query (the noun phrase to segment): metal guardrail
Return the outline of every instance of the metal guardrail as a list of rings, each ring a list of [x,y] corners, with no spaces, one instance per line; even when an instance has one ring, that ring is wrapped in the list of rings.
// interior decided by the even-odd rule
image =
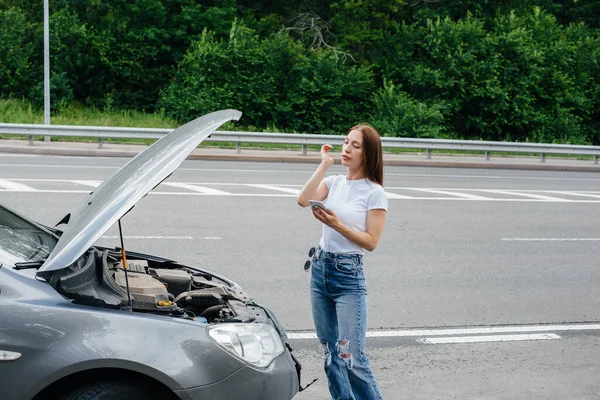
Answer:
[[[382,137],[382,144],[383,148],[418,149],[426,150],[427,159],[431,158],[432,150],[476,151],[485,153],[485,159],[489,161],[491,152],[537,153],[541,155],[541,163],[545,162],[545,154],[581,155],[592,156],[597,165],[600,152],[600,146],[503,142],[460,140],[405,138],[396,138]],[[0,135],[27,135],[29,139],[29,145],[34,145],[33,136],[89,137],[98,138],[99,149],[103,147],[103,138],[140,139],[159,139],[173,130],[172,129],[138,128],[85,126],[63,125],[17,124],[0,123]],[[302,145],[303,155],[307,154],[308,145],[321,145],[326,142],[335,145],[343,145],[344,136],[330,135],[252,132],[215,131],[207,141],[214,142],[235,142],[237,154],[241,152],[241,143],[282,144]]]

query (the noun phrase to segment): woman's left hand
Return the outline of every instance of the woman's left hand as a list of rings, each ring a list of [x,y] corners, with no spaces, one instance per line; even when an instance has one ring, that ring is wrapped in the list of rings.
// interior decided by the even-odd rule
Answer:
[[[326,211],[322,210],[322,209],[317,207],[313,207],[312,212],[316,219],[334,229],[341,224],[339,217],[330,208]]]

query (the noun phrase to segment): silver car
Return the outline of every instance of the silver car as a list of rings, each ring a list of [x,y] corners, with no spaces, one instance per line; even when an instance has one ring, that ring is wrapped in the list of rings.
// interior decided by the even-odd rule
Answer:
[[[43,226],[0,205],[0,399],[5,400],[48,399],[88,400],[113,399],[209,399],[280,400],[291,399],[300,389],[300,365],[292,355],[285,332],[272,313],[250,297],[235,283],[214,273],[155,256],[136,253],[122,248],[107,248],[94,245],[108,229],[117,223],[121,229],[121,218],[144,196],[172,173],[198,144],[225,122],[240,119],[241,112],[225,110],[203,116],[171,132],[126,164],[90,194],[54,228]]]

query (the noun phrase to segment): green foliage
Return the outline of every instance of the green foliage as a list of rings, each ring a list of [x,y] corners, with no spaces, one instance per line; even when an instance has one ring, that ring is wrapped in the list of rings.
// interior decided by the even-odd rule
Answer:
[[[404,15],[407,10],[407,0],[337,0],[332,2],[331,7],[333,14],[331,22],[334,31],[339,37],[335,43],[348,50],[355,58],[362,59],[366,58],[373,45],[378,43],[397,25],[396,20]]]
[[[383,136],[400,137],[439,138],[444,137],[444,118],[442,112],[442,108],[438,103],[430,107],[423,103],[416,101],[407,93],[401,90],[392,83],[388,81],[384,81],[384,86],[375,93],[374,104],[374,109],[370,120]]]
[[[600,143],[600,0],[455,0],[451,1],[399,0],[315,0],[264,2],[245,0],[51,0],[50,9],[51,104],[54,117],[81,105],[103,110],[130,109],[151,111],[164,108],[165,112],[183,122],[216,109],[234,107],[244,111],[242,122],[248,129],[331,133],[345,131],[350,124],[369,119],[384,132],[396,135],[541,142]],[[43,103],[43,8],[40,0],[0,0],[0,98],[27,99],[38,109]],[[294,40],[286,31],[306,40]]]
[[[512,13],[495,17],[487,27],[481,20],[471,17],[454,22],[450,18],[431,20],[419,25],[404,25],[391,42],[390,56],[382,64],[380,73],[402,84],[406,91],[414,95],[419,101],[442,102],[449,108],[445,114],[450,130],[465,139],[587,143],[592,141],[592,131],[583,124],[593,112],[593,93],[599,83],[590,74],[594,69],[581,67],[587,62],[581,48],[589,34],[583,25],[562,28],[553,16],[536,8],[522,16]]]
[[[194,0],[136,0],[124,2],[117,0],[57,0],[50,3],[50,61],[52,73],[51,79],[56,91],[52,99],[52,105],[64,105],[76,100],[90,105],[105,106],[107,101],[113,106],[151,110],[155,108],[159,91],[169,80],[177,63],[183,56],[192,40],[199,37],[203,29],[208,27],[218,34],[225,35],[236,13],[235,1],[231,0],[198,3]],[[27,50],[22,57],[26,59],[32,75],[38,78],[26,95],[36,103],[43,101],[43,88],[43,62],[38,52],[34,58],[29,47],[41,53],[43,36],[43,9],[39,1],[29,0],[18,1],[4,0],[4,4],[0,3],[0,11],[12,2],[20,13],[29,16],[33,27],[33,33],[20,34],[31,27],[24,27],[13,21],[1,25],[20,35],[24,46],[8,41],[0,40],[15,51]]]
[[[34,47],[31,41],[33,25],[27,21],[27,15],[18,8],[11,7],[5,10],[0,9],[0,97],[21,97],[27,95],[27,88],[31,83],[33,77],[31,65],[31,59],[34,53]]]
[[[372,82],[368,69],[346,66],[330,51],[306,51],[301,44],[282,33],[266,39],[260,39],[253,30],[236,21],[232,26],[229,39],[218,41],[211,32],[205,32],[199,41],[193,44],[190,51],[179,66],[175,79],[162,95],[161,104],[167,113],[181,121],[188,120],[205,113],[225,108],[238,108],[244,112],[244,124],[265,128],[273,125],[290,130],[309,132],[330,132],[344,130],[355,121],[356,117],[365,114]]]

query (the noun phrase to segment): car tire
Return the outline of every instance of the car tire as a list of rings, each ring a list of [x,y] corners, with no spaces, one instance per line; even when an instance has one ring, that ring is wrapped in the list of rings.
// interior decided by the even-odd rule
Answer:
[[[165,396],[164,390],[156,390],[156,388],[148,385],[143,386],[130,383],[130,382],[118,380],[110,380],[108,381],[97,382],[75,388],[59,397],[59,400],[151,400],[167,399],[172,397]]]

